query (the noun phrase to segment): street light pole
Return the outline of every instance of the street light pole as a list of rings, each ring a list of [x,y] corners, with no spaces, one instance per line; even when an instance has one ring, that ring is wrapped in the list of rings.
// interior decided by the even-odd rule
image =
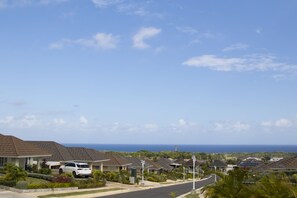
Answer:
[[[195,155],[192,155],[193,165],[193,192],[195,192],[195,163],[196,159]]]
[[[142,178],[141,185],[145,186],[144,185],[144,169],[145,161],[143,160],[141,160],[142,170]]]
[[[217,182],[217,181],[216,168],[218,167],[214,166],[215,170],[215,182]]]

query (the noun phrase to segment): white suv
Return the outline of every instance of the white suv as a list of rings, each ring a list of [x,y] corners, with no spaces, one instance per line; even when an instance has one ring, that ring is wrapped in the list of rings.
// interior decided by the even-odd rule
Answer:
[[[71,173],[74,177],[81,176],[89,177],[92,173],[92,172],[88,164],[86,163],[66,162],[65,165],[60,166],[59,171],[60,174],[65,173]]]

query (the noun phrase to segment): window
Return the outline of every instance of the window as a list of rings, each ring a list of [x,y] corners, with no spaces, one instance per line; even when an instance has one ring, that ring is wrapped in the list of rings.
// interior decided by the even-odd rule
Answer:
[[[0,167],[5,166],[5,165],[7,162],[7,158],[1,157],[0,158]]]

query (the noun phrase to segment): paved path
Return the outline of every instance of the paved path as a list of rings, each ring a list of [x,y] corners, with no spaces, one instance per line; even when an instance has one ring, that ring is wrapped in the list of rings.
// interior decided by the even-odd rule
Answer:
[[[8,191],[1,189],[0,190],[0,198],[32,198],[32,196],[23,194],[24,193],[19,193]]]
[[[102,198],[150,198],[163,198],[170,197],[169,193],[174,192],[175,192],[177,197],[178,196],[179,196],[189,192],[192,190],[192,183],[186,183],[184,184],[174,185],[165,187],[155,188],[153,189],[143,190],[131,192],[119,194],[107,196],[99,196]],[[214,182],[214,177],[212,176],[208,179],[196,182],[196,187],[197,189]]]

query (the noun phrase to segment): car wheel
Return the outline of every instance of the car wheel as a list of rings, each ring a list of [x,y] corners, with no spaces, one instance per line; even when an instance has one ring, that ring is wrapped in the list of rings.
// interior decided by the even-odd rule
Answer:
[[[59,169],[59,174],[63,174],[63,170],[61,169]]]
[[[72,173],[74,178],[78,177],[77,176],[76,172],[74,170],[73,173]]]

